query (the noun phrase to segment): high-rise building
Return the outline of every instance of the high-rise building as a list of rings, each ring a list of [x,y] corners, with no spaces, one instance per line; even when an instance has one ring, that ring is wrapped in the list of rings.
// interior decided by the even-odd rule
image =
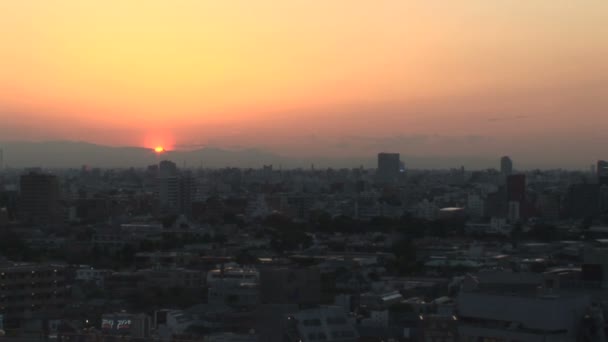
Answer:
[[[173,177],[178,175],[178,171],[177,166],[174,162],[168,160],[164,160],[159,163],[158,173],[160,178],[164,178]]]
[[[474,219],[479,219],[483,217],[484,215],[484,200],[480,195],[476,194],[469,194],[467,197],[467,213]]]
[[[62,314],[69,294],[66,285],[65,269],[61,266],[48,264],[33,264],[5,262],[0,262],[0,314],[4,315],[4,325],[18,326],[21,321],[35,315],[46,318]]]
[[[538,209],[540,213],[540,217],[546,221],[553,222],[558,221],[560,217],[560,213],[561,197],[559,193],[545,193],[540,195],[537,202]]]
[[[186,173],[179,176],[179,200],[178,204],[179,212],[182,214],[190,215],[192,212],[192,204],[195,199],[197,190],[195,177],[194,179],[190,173]]]
[[[62,217],[60,203],[60,189],[59,182],[56,176],[32,171],[20,177],[20,193],[18,205],[21,219],[22,221],[35,224],[49,224],[61,222]]]
[[[192,203],[196,194],[196,184],[195,180],[190,173],[185,173],[179,174],[175,163],[168,161],[160,162],[158,183],[159,191],[159,197],[161,209],[172,213],[191,214],[192,208]]]
[[[401,168],[400,156],[399,153],[379,153],[377,159],[378,164],[377,173],[378,179],[382,181],[394,181],[398,178]]]
[[[596,170],[598,179],[598,183],[601,185],[608,185],[608,161],[602,160],[597,161],[597,166]]]
[[[510,157],[508,156],[503,156],[500,162],[501,172],[504,176],[508,176],[512,174],[513,170],[513,163]]]
[[[516,222],[520,220],[521,216],[520,209],[521,205],[520,202],[516,201],[509,201],[508,203],[507,218],[510,222]]]
[[[180,186],[179,181],[179,177],[175,176],[169,177],[161,177],[158,179],[159,193],[159,199],[161,207],[164,210],[172,212],[177,212],[179,207],[179,190]]]

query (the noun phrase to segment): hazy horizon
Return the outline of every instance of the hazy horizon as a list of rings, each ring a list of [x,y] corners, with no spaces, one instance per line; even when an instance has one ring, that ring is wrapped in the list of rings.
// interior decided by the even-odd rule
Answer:
[[[377,2],[336,0],[331,2],[247,0],[222,3],[187,0],[170,1],[150,0],[145,5],[115,0],[93,1],[60,0],[49,2],[27,0],[0,2],[0,135],[1,140],[45,141],[50,140],[86,141],[106,146],[164,147],[174,150],[211,146],[228,149],[257,149],[298,159],[373,158],[379,151],[395,151],[403,155],[449,160],[467,157],[493,161],[502,155],[511,155],[518,165],[583,169],[599,159],[608,159],[608,63],[607,1],[593,0],[578,3],[562,0],[488,2],[484,0],[452,2],[386,0]]]
[[[3,155],[3,167],[24,168],[38,167],[47,168],[78,168],[82,166],[108,168],[145,167],[163,160],[171,160],[180,165],[186,164],[195,168],[201,165],[212,168],[234,167],[249,168],[259,168],[265,165],[272,165],[278,168],[309,168],[313,165],[317,168],[356,168],[361,166],[374,169],[377,165],[377,153],[384,152],[400,153],[402,161],[408,169],[450,169],[464,167],[469,170],[499,169],[500,156],[485,157],[470,155],[436,156],[405,154],[395,150],[382,150],[370,155],[360,156],[353,155],[334,158],[319,156],[302,157],[282,154],[258,148],[229,148],[218,146],[194,146],[157,153],[153,149],[139,146],[111,146],[82,141],[12,141],[0,140],[0,149]],[[589,171],[589,166],[597,161],[591,161],[588,165],[581,165],[571,167],[561,164],[530,164],[514,158],[515,169],[522,171],[538,169],[557,169]]]

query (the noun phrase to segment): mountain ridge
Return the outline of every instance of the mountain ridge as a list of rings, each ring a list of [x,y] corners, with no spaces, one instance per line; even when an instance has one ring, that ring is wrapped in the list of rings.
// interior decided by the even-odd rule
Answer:
[[[258,148],[230,149],[210,146],[189,150],[169,150],[159,155],[150,148],[134,146],[109,146],[83,141],[56,140],[42,141],[13,141],[0,141],[0,148],[4,153],[4,166],[18,168],[36,167],[49,168],[78,168],[84,166],[110,168],[144,167],[166,159],[176,162],[180,166],[184,164],[190,167],[221,168],[226,167],[259,168],[265,165],[272,165],[276,168],[309,168],[313,164],[319,168],[333,167],[340,168],[352,168],[362,166],[367,168],[376,166],[376,156],[354,157],[345,156],[340,158],[324,157],[306,157],[302,158],[288,157]],[[459,167],[464,164],[469,168],[486,168],[494,165],[492,160],[479,157],[455,156],[443,157],[439,156],[401,156],[408,168],[439,168]]]

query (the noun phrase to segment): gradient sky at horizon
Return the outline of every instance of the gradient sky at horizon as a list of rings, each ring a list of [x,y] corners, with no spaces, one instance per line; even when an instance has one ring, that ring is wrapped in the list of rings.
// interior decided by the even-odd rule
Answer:
[[[0,2],[0,140],[82,140],[109,145],[164,146],[175,149],[205,146],[262,148],[276,153],[306,156],[362,156],[383,150],[415,155],[446,155],[489,156],[507,154],[530,165],[587,165],[608,155],[608,49],[608,0],[407,1],[403,0],[358,1],[354,0],[311,1],[242,0],[224,1],[172,0],[125,1],[121,0],[24,0]]]

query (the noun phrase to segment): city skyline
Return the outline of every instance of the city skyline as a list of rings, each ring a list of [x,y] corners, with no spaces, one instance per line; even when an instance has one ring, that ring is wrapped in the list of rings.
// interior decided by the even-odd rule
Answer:
[[[0,0],[0,341],[325,342],[520,341],[607,342],[608,328],[608,149],[608,0],[462,1],[412,0],[242,0],[220,1],[190,0]]]
[[[190,168],[262,168],[270,164],[283,169],[334,168],[355,168],[376,169],[378,165],[376,156],[384,154],[400,156],[399,152],[384,150],[374,154],[357,157],[346,156],[333,158],[319,156],[306,158],[290,155],[277,154],[270,151],[254,148],[232,149],[220,148],[212,146],[200,147],[189,150],[167,150],[160,146],[153,148],[130,146],[108,146],[79,141],[55,141],[33,142],[16,141],[4,142],[0,141],[0,171],[6,168],[19,169],[41,168],[56,169],[88,167],[86,168],[139,168],[158,163],[162,160],[172,160]],[[604,161],[591,161],[587,164],[568,167],[561,164],[526,164],[518,160],[512,161],[509,156],[479,157],[481,156],[459,155],[441,157],[418,155],[401,155],[398,168],[418,170],[443,170],[464,168],[468,170],[484,170],[493,169],[504,173],[504,158],[510,159],[510,171],[551,170],[567,170],[589,172],[596,174],[595,167]]]
[[[66,0],[47,3],[30,1],[0,3],[0,52],[4,58],[0,66],[0,135],[3,140],[47,141],[52,140],[86,141],[111,146],[165,147],[170,150],[190,150],[205,146],[233,149],[251,148],[302,158],[362,158],[384,151],[433,158],[464,156],[493,160],[503,153],[530,167],[582,168],[604,157],[605,129],[608,125],[608,71],[603,60],[608,53],[607,28],[602,19],[608,7],[605,1],[590,1],[582,5],[563,1],[513,2],[491,3],[481,1],[447,4],[396,1],[311,3],[302,1],[217,4],[194,1],[148,1],[145,6],[114,1],[83,2]]]

